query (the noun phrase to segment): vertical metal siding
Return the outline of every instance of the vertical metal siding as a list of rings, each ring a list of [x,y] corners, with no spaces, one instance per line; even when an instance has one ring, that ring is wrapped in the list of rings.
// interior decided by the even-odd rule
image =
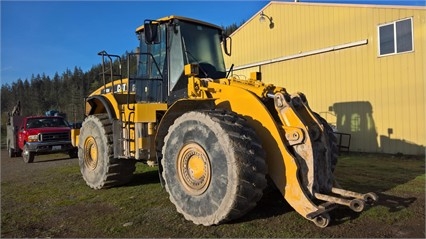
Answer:
[[[274,20],[274,28],[270,30],[268,20],[262,23],[259,22],[259,15],[255,16],[233,35],[233,56],[226,58],[227,66],[233,63],[238,66],[311,51],[367,39],[369,44],[294,59],[261,66],[262,77],[263,81],[285,87],[290,92],[303,91],[307,96],[311,107],[331,122],[336,120],[328,110],[334,103],[349,102],[354,111],[366,102],[371,105],[374,124],[377,137],[373,138],[367,134],[357,134],[350,149],[357,151],[416,154],[424,154],[426,142],[425,77],[426,53],[425,45],[426,13],[424,8],[376,7],[297,3],[271,2],[262,11]],[[402,19],[413,16],[414,52],[378,57],[378,25]],[[250,71],[258,71],[258,67],[233,72],[248,76]],[[388,128],[394,131],[388,136]]]

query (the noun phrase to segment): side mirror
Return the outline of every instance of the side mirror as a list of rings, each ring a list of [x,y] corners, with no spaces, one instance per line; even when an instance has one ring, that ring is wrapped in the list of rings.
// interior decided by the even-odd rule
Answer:
[[[231,56],[232,46],[232,38],[228,36],[225,36],[224,34],[223,39],[223,44],[224,50],[226,55]]]
[[[154,22],[150,20],[145,20],[144,25],[145,42],[148,44],[156,44],[160,43],[159,24]]]

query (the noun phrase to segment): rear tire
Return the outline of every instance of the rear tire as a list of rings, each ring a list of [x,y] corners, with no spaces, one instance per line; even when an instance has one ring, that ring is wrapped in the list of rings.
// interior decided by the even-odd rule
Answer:
[[[114,158],[113,147],[113,137],[112,124],[107,115],[105,114],[101,114],[99,115],[89,115],[84,121],[80,130],[78,150],[78,154],[80,169],[82,175],[88,186],[94,189],[98,189],[107,188],[124,184],[129,182],[131,179],[135,170],[135,160],[131,159],[118,159]]]
[[[8,157],[11,158],[16,157],[17,155],[15,151],[15,150],[10,147],[10,142],[7,143]]]
[[[267,185],[265,175],[267,170],[264,158],[265,154],[254,131],[246,122],[244,118],[233,113],[225,111],[195,111],[186,113],[179,117],[169,129],[168,133],[164,140],[162,155],[163,177],[165,181],[165,187],[170,196],[171,202],[175,205],[178,212],[182,214],[186,219],[206,226],[221,223],[241,217],[255,206],[262,196],[263,190]]]
[[[15,155],[13,151],[13,149],[9,148],[8,149],[8,157],[11,158],[15,157]]]

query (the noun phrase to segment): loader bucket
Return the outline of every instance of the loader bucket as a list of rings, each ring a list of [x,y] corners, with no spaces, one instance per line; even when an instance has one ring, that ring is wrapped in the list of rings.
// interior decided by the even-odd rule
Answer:
[[[347,206],[356,212],[360,212],[364,210],[366,204],[372,204],[378,200],[377,194],[371,193],[363,194],[342,189],[334,179],[333,171],[336,163],[338,150],[336,140],[332,130],[325,120],[311,110],[305,96],[301,93],[290,95],[285,92],[275,94],[274,99],[275,107],[282,121],[285,125],[284,128],[289,127],[295,127],[302,130],[302,134],[298,135],[297,142],[290,137],[286,136],[290,151],[295,159],[298,170],[299,187],[311,201],[314,204],[308,213],[300,208],[305,206],[297,203],[297,198],[291,195],[285,197],[292,207],[306,218],[313,221],[318,227],[325,227],[329,224],[330,218],[327,212],[333,209],[338,205]],[[319,202],[319,204],[315,204],[312,201]]]
[[[214,95],[217,107],[229,109],[244,116],[255,130],[262,142],[262,146],[266,152],[266,160],[268,167],[268,174],[289,204],[301,215],[307,219],[313,221],[318,227],[326,227],[330,221],[328,212],[340,205],[348,206],[355,211],[362,211],[365,205],[377,201],[377,196],[373,193],[362,194],[341,189],[334,180],[333,171],[337,158],[337,146],[331,129],[322,118],[310,110],[305,96],[301,93],[290,95],[286,92],[278,92],[268,96],[273,100],[273,109],[249,91],[236,87],[223,87],[215,84],[214,88],[218,89]],[[281,122],[276,121],[278,116]]]

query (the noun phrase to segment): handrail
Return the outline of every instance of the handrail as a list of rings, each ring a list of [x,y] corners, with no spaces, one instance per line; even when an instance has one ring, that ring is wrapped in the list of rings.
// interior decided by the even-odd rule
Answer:
[[[119,76],[120,78],[120,82],[121,86],[123,84],[122,81],[123,80],[122,76],[121,57],[118,55],[109,54],[104,50],[98,53],[99,56],[102,56],[102,77],[104,86],[104,90],[106,93],[106,86],[105,73],[108,71],[110,71],[110,79],[112,86],[112,92],[114,95],[114,76]],[[113,67],[113,57],[116,58],[118,58],[119,62],[119,74],[117,75],[114,74]],[[105,70],[105,57],[108,57],[109,61],[109,69],[107,70]]]
[[[129,103],[130,95],[130,88],[131,90],[130,83],[130,78],[131,80],[130,73],[130,56],[135,56],[146,55],[150,57],[156,68],[159,74],[160,74],[161,80],[164,80],[164,78],[159,66],[152,53],[144,52],[138,52],[134,53],[128,53],[127,56],[127,74],[128,82],[129,86],[128,87],[127,102],[127,106],[128,110],[134,110],[134,108],[131,108]],[[139,65],[139,56],[138,59],[137,65]]]

